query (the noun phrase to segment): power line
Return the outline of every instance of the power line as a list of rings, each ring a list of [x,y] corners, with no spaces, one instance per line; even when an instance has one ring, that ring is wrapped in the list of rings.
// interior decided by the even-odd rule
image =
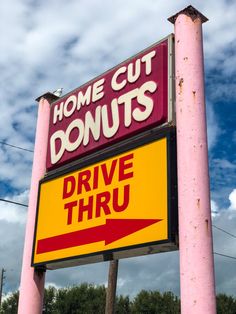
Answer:
[[[231,256],[223,254],[216,252],[213,253],[216,255],[217,255],[225,257],[236,260],[236,257]]]
[[[231,237],[236,238],[236,236],[233,234],[227,231],[212,224],[213,227],[221,231],[222,232],[223,232],[228,235],[233,236]]]
[[[35,151],[24,148],[14,145],[1,141],[0,140],[0,144],[12,147],[18,149],[29,152],[33,152],[32,153]]]
[[[26,207],[28,207],[28,205],[21,203],[17,202],[4,199],[0,198],[0,201],[4,202],[18,205]]]

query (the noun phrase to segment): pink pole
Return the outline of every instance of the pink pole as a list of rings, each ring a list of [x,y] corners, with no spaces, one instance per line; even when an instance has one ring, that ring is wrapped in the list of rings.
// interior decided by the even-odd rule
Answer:
[[[216,308],[213,255],[212,234],[210,203],[208,157],[206,119],[205,106],[204,83],[203,48],[202,41],[202,23],[208,20],[203,15],[191,6],[190,6],[169,19],[175,26],[176,97],[177,150],[178,174],[179,227],[180,259],[181,314],[211,314],[216,313]]]
[[[43,300],[44,292],[45,272],[41,271],[36,271],[31,266],[31,262],[33,241],[35,221],[39,181],[45,174],[47,143],[49,124],[50,102],[58,98],[58,97],[50,93],[47,93],[38,98],[39,102],[37,126],[36,133],[34,156],[32,172],[31,185],[29,199],[28,214],[26,228],[25,240],[23,258],[21,277],[19,302],[18,309],[18,314],[38,314],[42,313]]]

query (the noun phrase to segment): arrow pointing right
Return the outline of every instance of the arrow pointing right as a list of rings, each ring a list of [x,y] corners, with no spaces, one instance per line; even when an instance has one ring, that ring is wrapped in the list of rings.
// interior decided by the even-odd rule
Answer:
[[[38,240],[37,245],[37,254],[40,254],[53,251],[64,249],[72,247],[84,245],[96,242],[105,241],[105,245],[107,245],[129,235],[147,227],[153,224],[161,221],[163,219],[106,219],[106,224],[90,228],[69,233],[47,238],[42,239]]]

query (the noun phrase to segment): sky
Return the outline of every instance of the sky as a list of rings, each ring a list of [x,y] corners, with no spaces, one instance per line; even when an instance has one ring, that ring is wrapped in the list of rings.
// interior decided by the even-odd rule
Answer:
[[[173,26],[166,19],[191,4],[184,0],[175,1],[147,0],[99,0],[71,0],[67,1],[57,0],[42,1],[36,0],[2,0],[0,4],[0,21],[1,37],[0,60],[0,141],[19,146],[33,151],[37,113],[37,104],[34,99],[46,92],[62,87],[64,94],[88,81],[163,38],[174,31]],[[235,18],[236,2],[231,0],[207,1],[196,0],[191,3],[210,20],[203,25],[204,41],[206,102],[207,110],[209,159],[211,190],[211,205],[214,225],[236,235],[236,183],[235,179],[236,165],[236,117],[235,113],[236,85],[236,23]],[[120,260],[118,279],[118,294],[134,296],[142,289],[156,289],[162,291],[172,291],[179,296],[179,252],[166,253]],[[19,288],[27,208],[5,203],[0,201],[0,268],[4,267],[6,272],[4,295]],[[0,198],[6,199],[27,204],[29,193],[33,153],[0,144]],[[95,284],[107,284],[109,262],[50,271],[46,275],[46,286],[53,285],[57,287],[63,287],[87,282]],[[216,291],[236,296],[236,260],[214,254],[215,265]],[[219,253],[236,257],[236,238],[228,235],[213,227],[214,251]]]

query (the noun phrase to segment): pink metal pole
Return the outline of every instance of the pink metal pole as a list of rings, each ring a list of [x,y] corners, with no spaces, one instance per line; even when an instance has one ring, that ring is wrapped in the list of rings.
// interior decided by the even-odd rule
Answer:
[[[207,138],[205,104],[204,85],[203,47],[202,42],[202,23],[208,20],[203,15],[191,6],[190,6],[169,19],[175,26],[175,49],[176,83],[176,113],[177,135],[178,177],[179,221],[180,265],[181,309],[181,313],[186,314],[211,314],[216,313],[214,270],[212,236],[209,183]]]
[[[18,309],[18,314],[38,314],[42,313],[43,300],[44,292],[45,272],[41,271],[36,272],[31,266],[31,261],[33,241],[35,221],[38,190],[39,180],[44,176],[45,172],[48,131],[49,127],[50,102],[54,99],[59,98],[51,93],[47,93],[37,99],[39,101],[38,116],[36,134],[34,156],[32,172],[31,185],[29,200],[28,214],[26,228],[25,240],[23,258],[21,277],[19,302]]]

